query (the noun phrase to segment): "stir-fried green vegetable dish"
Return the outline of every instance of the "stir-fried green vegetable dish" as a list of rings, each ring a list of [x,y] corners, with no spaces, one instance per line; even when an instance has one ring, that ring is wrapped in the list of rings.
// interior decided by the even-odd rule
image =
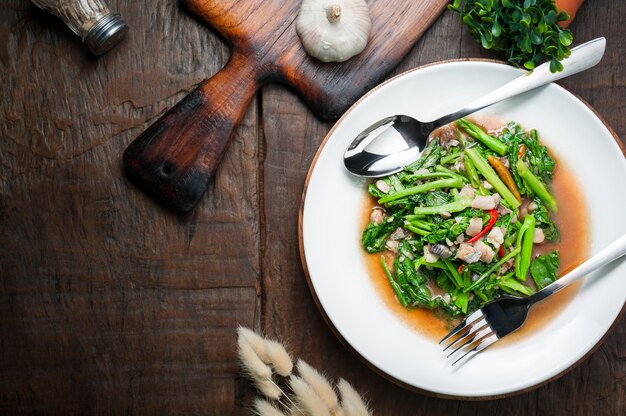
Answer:
[[[550,215],[557,211],[557,203],[550,190],[555,163],[545,146],[540,143],[535,130],[526,131],[513,121],[495,135],[491,135],[465,118],[460,120],[435,132],[420,159],[399,173],[377,180],[369,185],[369,194],[378,200],[362,237],[363,248],[369,253],[393,252],[393,264],[388,263],[381,255],[381,264],[399,302],[407,308],[420,307],[444,310],[452,317],[470,313],[490,301],[505,294],[528,296],[556,280],[559,263],[559,253],[554,251],[532,258],[535,245],[559,240],[559,230]]]

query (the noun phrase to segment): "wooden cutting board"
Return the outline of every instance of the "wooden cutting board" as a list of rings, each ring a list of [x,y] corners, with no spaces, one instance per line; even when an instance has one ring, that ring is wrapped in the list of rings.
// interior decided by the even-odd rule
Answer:
[[[181,211],[188,211],[200,200],[225,151],[228,143],[244,114],[251,99],[260,87],[268,82],[279,81],[289,84],[298,92],[316,114],[323,118],[337,118],[363,94],[377,84],[396,66],[426,29],[431,25],[445,7],[447,0],[368,0],[373,29],[367,46],[362,53],[343,63],[323,63],[305,54],[295,29],[295,23],[301,0],[180,0],[188,10],[220,32],[230,45],[232,54],[226,66],[211,78],[205,81],[153,124],[130,144],[124,153],[123,160],[128,176],[167,205]]]

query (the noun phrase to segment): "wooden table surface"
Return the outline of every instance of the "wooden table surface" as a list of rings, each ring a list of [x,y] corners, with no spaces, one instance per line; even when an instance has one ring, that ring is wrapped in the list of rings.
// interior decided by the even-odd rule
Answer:
[[[256,95],[204,199],[191,214],[175,215],[155,203],[125,178],[120,159],[123,149],[160,114],[183,97],[194,85],[224,66],[230,51],[213,32],[182,10],[175,0],[156,2],[108,1],[132,27],[128,40],[98,60],[89,56],[80,41],[59,21],[20,0],[0,2],[0,266],[0,413],[113,414],[248,414],[255,392],[241,375],[235,352],[236,326],[246,325],[287,343],[291,352],[334,378],[344,377],[368,398],[377,415],[485,415],[622,415],[626,413],[626,320],[619,321],[602,346],[584,362],[559,379],[530,392],[498,400],[471,402],[429,397],[400,388],[367,367],[334,337],[314,304],[299,260],[297,218],[305,177],[316,150],[332,123],[318,120],[295,94],[281,85],[269,85]],[[593,105],[622,139],[626,138],[626,1],[588,0],[571,27],[578,43],[599,36],[608,37],[608,51],[599,66],[561,83]],[[473,43],[455,15],[446,11],[404,59],[396,73],[435,61],[461,57],[498,58]]]

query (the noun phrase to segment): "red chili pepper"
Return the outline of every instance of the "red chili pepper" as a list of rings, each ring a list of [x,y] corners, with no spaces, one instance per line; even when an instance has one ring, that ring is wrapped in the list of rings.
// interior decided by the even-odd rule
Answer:
[[[482,231],[467,241],[468,243],[472,243],[476,241],[482,237],[489,232],[494,225],[497,220],[498,216],[498,212],[494,209],[495,210],[490,210],[489,214],[491,218],[490,219],[488,223]]]
[[[465,266],[466,265],[462,264],[458,267],[457,271],[460,275],[461,274]]]
[[[501,245],[498,250],[498,254],[500,258],[504,257],[504,250],[503,245]]]

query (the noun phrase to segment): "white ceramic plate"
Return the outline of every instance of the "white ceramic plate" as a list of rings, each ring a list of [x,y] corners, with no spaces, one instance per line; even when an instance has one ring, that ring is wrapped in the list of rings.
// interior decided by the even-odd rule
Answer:
[[[351,140],[374,121],[394,114],[407,114],[423,120],[430,120],[447,113],[518,76],[522,71],[502,64],[482,61],[454,61],[423,67],[400,75],[370,92],[349,110],[328,134],[310,170],[301,213],[301,254],[312,292],[330,325],[361,357],[390,378],[407,386],[445,396],[480,397],[504,395],[531,388],[563,373],[584,358],[602,339],[622,310],[626,299],[626,261],[621,260],[587,277],[574,299],[553,319],[535,333],[503,347],[486,350],[459,368],[450,368],[437,344],[403,322],[387,307],[368,276],[360,243],[360,220],[367,180],[350,175],[343,166],[342,156]],[[595,253],[626,232],[626,205],[626,160],[611,132],[587,105],[559,86],[553,84],[489,108],[486,112],[519,122],[522,126],[538,129],[543,142],[550,148],[556,149],[560,159],[573,168],[586,196],[587,211],[590,215],[591,252]]]

